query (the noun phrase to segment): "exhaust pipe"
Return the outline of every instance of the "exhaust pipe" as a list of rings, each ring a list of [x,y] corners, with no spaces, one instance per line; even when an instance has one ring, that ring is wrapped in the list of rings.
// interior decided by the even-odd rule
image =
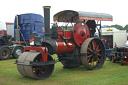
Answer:
[[[44,32],[46,37],[50,37],[51,33],[50,32],[50,10],[51,6],[43,6],[44,10],[44,24],[45,32]]]

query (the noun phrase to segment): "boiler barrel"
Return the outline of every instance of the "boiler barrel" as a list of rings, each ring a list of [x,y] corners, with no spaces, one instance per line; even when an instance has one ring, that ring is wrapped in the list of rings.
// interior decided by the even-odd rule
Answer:
[[[63,42],[65,41],[56,41],[56,45],[57,47],[56,52],[57,54],[68,53],[72,52],[74,50],[74,46],[75,46],[73,42],[71,41]]]

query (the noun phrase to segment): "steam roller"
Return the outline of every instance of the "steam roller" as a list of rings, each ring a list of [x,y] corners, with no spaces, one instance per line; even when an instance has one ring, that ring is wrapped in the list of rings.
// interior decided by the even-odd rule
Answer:
[[[30,36],[30,46],[25,47],[24,49],[24,53],[20,55],[20,57],[16,60],[17,68],[20,74],[24,76],[36,79],[45,79],[49,77],[52,73],[54,69],[54,65],[56,62],[52,57],[51,55],[55,54],[58,56],[58,60],[62,63],[64,69],[65,68],[74,68],[78,67],[82,65],[86,68],[90,70],[98,69],[102,67],[104,63],[106,58],[105,55],[105,49],[103,43],[101,39],[101,35],[100,31],[101,27],[101,21],[112,21],[112,16],[108,14],[101,13],[85,12],[69,10],[65,10],[57,13],[53,16],[54,24],[53,23],[51,30],[50,27],[50,6],[44,6],[44,18],[45,26],[44,28],[40,28],[45,35],[46,36],[42,39],[38,36],[36,32],[35,32],[31,35]],[[96,30],[97,27],[99,32],[98,38],[97,39],[94,35]],[[63,23],[65,24],[60,24]]]

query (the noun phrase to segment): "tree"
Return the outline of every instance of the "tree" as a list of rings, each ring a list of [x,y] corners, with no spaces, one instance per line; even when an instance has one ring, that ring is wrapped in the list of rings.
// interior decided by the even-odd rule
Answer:
[[[128,33],[128,23],[124,28],[124,31],[125,29]]]
[[[115,24],[117,25],[106,26],[109,27],[114,27],[120,30],[123,30],[123,27],[120,25]]]

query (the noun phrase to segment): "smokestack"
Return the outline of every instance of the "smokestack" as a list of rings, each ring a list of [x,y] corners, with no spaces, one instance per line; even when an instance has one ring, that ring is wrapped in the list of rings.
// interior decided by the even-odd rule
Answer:
[[[46,37],[50,37],[50,10],[51,6],[43,6],[44,10],[44,22],[45,34]]]

